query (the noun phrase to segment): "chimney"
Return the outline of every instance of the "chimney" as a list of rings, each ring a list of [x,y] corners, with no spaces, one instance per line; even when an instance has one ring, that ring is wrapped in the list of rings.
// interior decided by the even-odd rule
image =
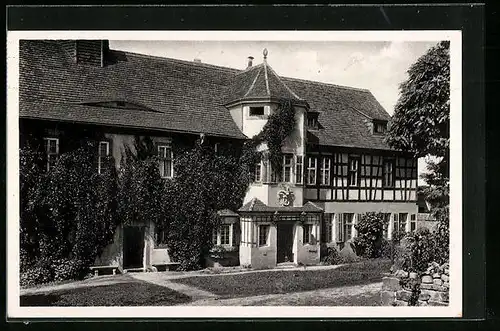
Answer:
[[[193,61],[197,63],[201,63],[201,59],[197,58],[196,57]]]
[[[74,40],[74,49],[73,51],[75,62],[88,65],[104,67],[106,64],[106,58],[109,51],[109,40]]]
[[[247,68],[252,67],[254,57],[253,56],[249,56],[248,59],[248,63]]]

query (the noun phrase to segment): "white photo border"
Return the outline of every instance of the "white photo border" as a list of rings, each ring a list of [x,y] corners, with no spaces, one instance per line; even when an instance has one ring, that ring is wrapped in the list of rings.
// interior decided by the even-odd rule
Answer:
[[[306,318],[377,318],[398,317],[402,318],[425,317],[462,317],[463,308],[462,277],[462,108],[462,34],[461,30],[387,31],[380,30],[374,31],[139,31],[7,31],[7,155],[6,159],[7,171],[7,317],[19,319],[54,318]],[[314,306],[236,307],[188,306],[146,307],[20,307],[19,263],[19,69],[19,43],[20,39],[90,39],[131,40],[223,41],[373,41],[450,41],[450,283],[449,306],[443,307],[320,307]]]

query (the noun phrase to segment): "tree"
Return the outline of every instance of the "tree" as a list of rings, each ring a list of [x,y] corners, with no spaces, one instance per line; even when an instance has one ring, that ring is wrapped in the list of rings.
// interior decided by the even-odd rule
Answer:
[[[431,206],[431,211],[439,222],[437,230],[439,249],[447,251],[449,243],[449,219],[448,215],[449,195],[449,170],[450,102],[449,98],[450,86],[450,66],[449,41],[441,41],[415,62],[408,70],[408,79],[400,85],[400,94],[387,136],[387,141],[394,149],[409,151],[417,158],[432,156],[438,161],[428,160],[427,163],[429,172],[421,176],[429,186],[423,192]]]

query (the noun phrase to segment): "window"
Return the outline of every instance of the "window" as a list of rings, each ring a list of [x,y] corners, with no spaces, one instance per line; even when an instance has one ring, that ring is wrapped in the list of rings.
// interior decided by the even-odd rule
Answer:
[[[258,162],[255,166],[254,181],[257,182],[261,182],[262,180],[261,165],[262,167],[261,162]]]
[[[322,185],[330,185],[330,174],[331,162],[330,158],[325,157],[325,158],[322,159],[320,174],[320,181]]]
[[[393,187],[394,185],[394,160],[384,160],[383,167],[383,186],[386,187]]]
[[[333,241],[333,224],[334,214],[332,213],[325,213],[324,215],[325,235],[325,242],[329,243]]]
[[[170,145],[159,145],[158,148],[159,166],[160,174],[162,178],[172,178],[173,176],[173,153]]]
[[[273,168],[271,162],[268,163],[270,170],[271,175],[270,182],[272,183],[276,183],[281,182],[281,174],[282,172]]]
[[[350,186],[356,186],[358,185],[359,173],[359,159],[357,158],[350,158],[349,161],[349,166],[348,173],[349,171],[348,184]]]
[[[262,106],[260,107],[250,107],[249,111],[249,115],[252,116],[263,116],[264,114],[264,107]]]
[[[107,158],[109,155],[109,142],[107,141],[100,141],[99,144],[98,149],[98,153],[97,168],[98,174],[104,173],[106,171],[107,163],[106,165]]]
[[[406,229],[408,214],[406,213],[399,213],[399,229],[402,231],[406,231]]]
[[[415,214],[411,214],[410,221],[410,232],[414,232],[416,229],[416,216]]]
[[[387,130],[387,123],[385,122],[374,122],[374,133],[382,134],[386,132]]]
[[[307,127],[310,129],[318,129],[318,114],[316,113],[308,113],[307,116]]]
[[[220,230],[221,236],[220,244],[223,245],[230,245],[230,231],[231,225],[225,224],[226,225],[222,225]]]
[[[167,241],[168,237],[167,236],[167,230],[161,227],[155,227],[155,239],[154,237],[155,243],[155,247],[159,247],[167,245]]]
[[[383,237],[387,239],[388,237],[388,230],[391,214],[392,213],[385,213],[383,214],[384,224],[383,233]]]
[[[259,246],[266,246],[268,242],[268,237],[270,226],[268,225],[259,225]]]
[[[54,166],[57,160],[59,153],[59,139],[57,138],[44,138],[45,149],[47,162],[46,167],[47,171],[50,171]]]
[[[297,155],[296,158],[296,170],[295,174],[296,178],[295,180],[296,184],[302,184],[303,182],[303,156],[299,155]]]
[[[342,216],[339,218],[338,231],[339,231],[338,240],[340,242],[344,242],[349,240],[352,239],[352,227],[353,223],[354,215],[353,213],[345,213],[340,215]]]
[[[304,224],[303,227],[303,244],[312,244],[313,242],[313,234],[312,236],[313,225],[311,224]]]
[[[283,155],[283,175],[282,173],[283,182],[289,183],[291,182],[292,168],[292,160],[293,156],[291,155]]]
[[[308,158],[307,177],[307,183],[311,185],[315,185],[316,183],[317,160],[317,158],[315,157],[310,157]]]
[[[232,244],[232,225],[230,224],[222,224],[218,229],[214,229],[212,235],[212,241],[214,245],[231,246]]]
[[[393,229],[394,233],[398,233],[402,231],[406,231],[406,226],[408,213],[400,213],[398,214],[394,214]]]

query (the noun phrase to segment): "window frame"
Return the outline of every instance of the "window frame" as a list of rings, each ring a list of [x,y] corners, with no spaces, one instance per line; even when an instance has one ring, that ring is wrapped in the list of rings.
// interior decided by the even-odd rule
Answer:
[[[417,223],[416,214],[410,214],[410,218],[409,222],[410,222],[409,232],[415,232],[417,229]],[[414,229],[411,228],[414,227]]]
[[[308,156],[307,159],[307,185],[316,185],[317,183],[317,157],[315,156]],[[314,172],[314,176],[311,178],[314,178],[314,182],[311,183],[310,179],[311,179],[310,173],[311,173],[312,170]],[[314,160],[314,166],[311,166],[311,160]]]
[[[388,159],[384,159],[383,162],[383,167],[382,171],[383,175],[383,187],[386,188],[394,188],[395,186],[395,161],[392,157]],[[388,173],[386,167],[389,163],[391,166],[390,177],[387,177]],[[388,178],[390,178],[390,185],[387,181]]]
[[[59,143],[59,138],[57,137],[45,137],[43,138],[44,142],[44,146],[46,161],[46,170],[47,172],[51,170],[53,168],[54,164],[53,164],[51,166],[51,156],[55,156],[55,158],[54,163],[56,162],[59,156],[60,150]],[[54,152],[50,152],[50,143],[51,141],[55,141],[55,145],[56,151]]]
[[[261,183],[263,182],[262,175],[262,161],[258,161],[255,165],[254,174],[254,182],[257,183]]]
[[[102,164],[103,158],[107,159],[110,155],[110,141],[108,140],[102,140],[98,142],[97,168],[97,172],[98,174],[102,174],[103,173],[102,171],[103,169]],[[101,144],[106,144],[106,155],[101,155]]]
[[[265,116],[265,106],[249,106],[249,108],[248,113],[249,117],[261,117]],[[251,112],[256,110],[257,109],[262,109],[262,114],[255,114]]]
[[[387,132],[387,123],[385,122],[374,122],[374,133],[377,134],[383,135],[384,134]],[[381,130],[378,129],[381,128]]]
[[[282,168],[282,172],[281,181],[285,183],[292,183],[293,173],[293,155],[291,154],[284,154],[283,157]],[[287,168],[289,171],[289,177],[287,181],[286,177],[286,172]],[[289,160],[289,164],[286,163],[287,158]]]
[[[320,168],[320,185],[325,186],[331,186],[331,158],[329,157],[323,157],[322,160]],[[328,161],[328,167],[326,167],[326,161]],[[326,177],[328,177],[328,181],[325,181]]]
[[[303,181],[304,157],[303,155],[296,155],[295,158],[295,183],[298,184],[303,184],[304,180]]]
[[[214,228],[212,234],[212,242],[214,246],[221,246],[227,248],[233,247],[234,235],[233,230],[234,232],[234,224],[232,223],[222,223],[218,228]],[[223,241],[223,237],[226,238],[223,234],[223,229],[227,229],[227,242],[229,243],[224,243]]]
[[[360,182],[360,157],[358,156],[349,156],[348,161],[348,186],[351,187],[358,187]],[[355,161],[356,167],[356,169],[352,169],[352,163],[353,165]],[[355,178],[355,182],[353,183],[352,179],[353,174]]]
[[[264,247],[269,246],[269,241],[270,225],[268,224],[259,224],[258,227],[258,246],[260,247]],[[262,244],[263,234],[264,232],[265,234],[265,242],[263,243]],[[265,230],[263,233],[262,231],[263,227]]]
[[[343,213],[341,214],[342,222],[342,226],[341,230],[342,234],[343,242],[346,242],[353,239],[353,231],[352,226],[353,228],[355,214],[353,213]],[[346,221],[350,220],[349,221],[349,222]],[[348,216],[353,216],[351,217]],[[349,232],[349,237],[348,235]]]
[[[302,225],[302,244],[305,245],[312,245],[313,243],[313,234],[314,224],[306,223]],[[307,232],[306,230],[307,228]],[[307,239],[306,237],[307,235]]]
[[[166,248],[167,246],[167,237],[168,239],[167,232],[162,228],[157,226],[155,227],[154,240],[154,248]],[[159,242],[160,237],[162,237],[162,241],[161,239],[162,242]],[[163,242],[164,239],[165,242]]]
[[[174,174],[174,169],[173,158],[174,160],[172,145],[169,143],[158,143],[157,146],[158,165],[161,178],[165,179],[169,179],[173,178]],[[165,175],[165,171],[166,165],[168,161],[170,161],[169,174]],[[161,154],[160,151],[162,149],[166,150],[164,154]],[[170,157],[167,156],[168,151],[170,151]]]

